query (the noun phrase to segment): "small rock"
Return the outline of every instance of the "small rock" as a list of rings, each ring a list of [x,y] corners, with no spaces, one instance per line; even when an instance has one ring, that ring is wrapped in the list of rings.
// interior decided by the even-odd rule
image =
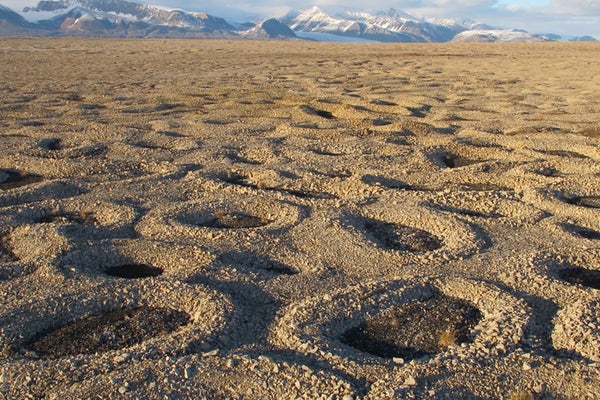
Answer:
[[[398,357],[395,357],[392,359],[394,363],[399,364],[404,364],[405,362],[406,361],[402,358]]]
[[[524,362],[522,366],[523,370],[526,371],[531,370],[532,368],[531,364],[527,362]]]
[[[219,349],[216,349],[203,353],[203,357],[204,356],[208,357],[217,356],[219,352]]]
[[[405,386],[416,386],[417,384],[416,380],[415,378],[411,376],[406,379],[404,383]]]
[[[117,355],[113,360],[114,362],[118,364],[126,362],[130,357],[131,356],[130,353],[122,353],[124,354]]]
[[[226,366],[229,368],[234,368],[236,364],[234,360],[231,358],[229,358],[226,362]]]
[[[184,371],[184,377],[187,379],[189,379],[195,376],[197,372],[198,371],[196,366],[194,365],[190,365],[186,367]]]
[[[535,386],[533,389],[535,393],[540,394],[544,392],[546,388],[545,382],[540,384]]]
[[[121,394],[125,394],[128,390],[129,389],[125,386],[120,386],[118,390],[119,393]]]
[[[342,399],[345,400],[354,400],[354,396],[350,395],[351,394],[348,394],[344,395]]]

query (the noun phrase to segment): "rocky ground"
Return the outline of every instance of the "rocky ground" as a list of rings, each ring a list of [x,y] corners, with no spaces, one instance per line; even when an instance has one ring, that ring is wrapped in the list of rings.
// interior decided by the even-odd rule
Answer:
[[[0,398],[69,398],[394,399],[598,399],[600,383],[600,103],[600,54],[595,44],[411,45],[232,41],[9,39],[0,42],[0,277]]]

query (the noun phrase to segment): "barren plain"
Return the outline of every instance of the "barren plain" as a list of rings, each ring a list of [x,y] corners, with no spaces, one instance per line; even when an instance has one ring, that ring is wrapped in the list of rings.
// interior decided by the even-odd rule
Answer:
[[[0,399],[143,398],[320,399],[600,399],[600,47],[594,43],[415,45],[183,40],[0,39]]]

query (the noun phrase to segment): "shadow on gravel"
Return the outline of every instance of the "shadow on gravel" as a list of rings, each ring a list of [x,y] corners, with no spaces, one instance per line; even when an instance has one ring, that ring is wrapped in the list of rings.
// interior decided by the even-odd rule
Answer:
[[[44,177],[40,175],[18,171],[13,169],[0,169],[0,190],[7,190],[16,188],[43,181]]]
[[[405,183],[399,180],[378,175],[372,175],[369,174],[362,176],[361,181],[366,184],[373,186],[379,186],[383,187],[387,189],[406,190],[411,191],[423,191],[427,190],[427,189]]]
[[[597,209],[600,208],[600,196],[579,196],[563,195],[560,199],[569,204],[589,208],[593,208]]]
[[[418,253],[428,252],[440,248],[443,244],[441,240],[430,233],[420,229],[412,227],[364,217],[348,216],[345,218],[347,222],[365,236],[365,238],[371,241],[381,248],[387,250],[394,250]]]
[[[242,251],[232,250],[219,256],[219,260],[224,263],[229,264],[236,268],[254,271],[264,271],[272,275],[293,275],[298,274],[298,271],[287,265],[249,251]]]
[[[572,224],[563,224],[562,227],[565,231],[579,237],[591,240],[600,240],[600,232],[595,230],[576,225]]]
[[[596,270],[588,269],[581,267],[573,267],[569,268],[563,269],[558,272],[559,278],[571,284],[576,284],[591,288],[600,290],[600,270]]]
[[[255,284],[236,281],[222,281],[200,275],[187,279],[186,284],[203,284],[224,294],[230,299],[234,307],[233,316],[227,325],[215,339],[220,350],[227,352],[246,345],[253,347],[267,346],[266,340],[269,334],[269,327],[273,322],[280,307],[279,301]],[[192,343],[191,348],[199,347]]]

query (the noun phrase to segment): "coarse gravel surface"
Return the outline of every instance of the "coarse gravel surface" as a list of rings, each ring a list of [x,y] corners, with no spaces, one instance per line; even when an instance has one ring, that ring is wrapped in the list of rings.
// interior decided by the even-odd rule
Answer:
[[[146,40],[52,39],[0,39],[0,154],[0,399],[499,399],[600,399],[600,241],[600,54],[595,43],[481,44],[337,44],[296,41]]]

